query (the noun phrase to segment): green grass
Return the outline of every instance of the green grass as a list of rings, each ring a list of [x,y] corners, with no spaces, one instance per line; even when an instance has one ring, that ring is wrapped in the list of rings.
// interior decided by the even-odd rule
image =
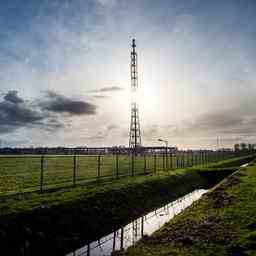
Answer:
[[[154,233],[151,237],[146,237],[135,246],[130,248],[125,252],[118,253],[118,255],[127,255],[125,256],[136,255],[146,256],[153,255],[159,256],[168,255],[194,255],[198,256],[203,255],[256,255],[256,222],[255,218],[256,214],[256,162],[245,168],[242,168],[224,180],[216,187],[201,199],[172,220],[158,231]],[[218,164],[227,167],[231,166],[228,162]]]
[[[22,194],[18,194],[0,198],[0,216],[4,214],[11,214],[15,213],[20,212],[30,211],[39,206],[42,205],[52,206],[57,205],[70,203],[78,200],[88,198],[92,198],[96,196],[94,195],[107,193],[110,191],[116,191],[121,190],[127,187],[135,187],[145,183],[151,183],[163,180],[177,176],[181,176],[190,172],[185,169],[178,169],[171,172],[158,171],[156,174],[144,175],[133,177],[128,177],[116,180],[108,183],[96,185],[92,184],[87,186],[79,186],[72,188],[59,189],[55,191],[51,191],[42,193],[42,194],[37,192]]]
[[[64,255],[68,252],[80,247],[87,242],[94,240],[109,233],[114,229],[126,224],[136,218],[140,216],[196,189],[207,187],[209,180],[199,173],[202,168],[187,168],[168,171],[160,171],[154,174],[140,175],[133,177],[128,177],[105,183],[94,184],[72,188],[58,189],[55,191],[48,191],[41,194],[36,192],[0,197],[0,247],[3,251],[8,250],[9,255],[19,255],[21,248],[26,244],[31,244],[29,255]],[[233,165],[238,165],[238,158],[227,161]],[[221,177],[221,171],[217,171],[215,175]],[[239,163],[245,162],[244,158],[240,158]],[[226,161],[222,161],[219,165],[228,163]]]
[[[166,160],[163,155],[149,156],[138,156],[134,157],[134,171],[132,171],[132,158],[128,155],[119,155],[117,160],[116,155],[102,155],[100,158],[100,167],[98,164],[98,156],[76,155],[75,183],[80,184],[98,180],[99,176],[102,181],[108,178],[117,178],[117,177],[137,175],[145,173],[161,171],[165,169],[174,169],[189,166],[191,166],[192,160],[192,155],[187,153],[183,156],[181,155],[168,157],[167,163],[168,167],[166,167]],[[0,195],[20,193],[31,191],[40,190],[41,180],[41,156],[35,155],[23,155],[21,156],[0,156]],[[59,156],[49,155],[44,157],[43,166],[43,191],[52,188],[59,188],[73,185],[74,179],[74,156]],[[194,163],[201,164],[199,156],[194,156]],[[211,161],[217,160],[212,155]]]
[[[0,195],[11,193],[31,191],[40,189],[41,175],[41,156],[12,156],[6,157],[2,156],[0,159]],[[116,157],[112,155],[100,156],[100,169],[98,169],[98,156],[76,156],[76,183],[80,183],[95,180],[100,176],[100,178],[108,177],[125,176],[131,175],[131,162],[128,156],[119,156],[118,163],[118,173],[117,175]],[[44,156],[43,173],[43,189],[61,187],[71,185],[73,184],[74,166],[74,156]],[[136,175],[144,171],[144,160],[141,158],[135,158],[134,173]],[[152,157],[147,157],[147,170],[152,171]]]
[[[224,160],[214,164],[210,164],[211,168],[207,168],[207,166],[198,165],[197,167],[182,169],[178,169],[167,171],[161,171],[159,170],[155,173],[145,175],[129,176],[124,178],[112,180],[106,183],[79,185],[73,187],[59,188],[55,190],[50,190],[43,193],[35,192],[24,193],[4,196],[0,197],[0,215],[32,210],[34,208],[41,205],[57,205],[75,201],[81,199],[79,198],[94,197],[98,193],[104,193],[113,190],[118,190],[127,187],[136,186],[140,184],[155,182],[159,180],[164,180],[179,175],[183,175],[191,173],[202,176],[202,179],[207,179],[209,183],[211,179],[214,183],[222,178],[227,173],[222,174],[221,168],[219,171],[221,173],[216,175],[216,169],[212,168],[214,165],[219,167],[228,163],[230,166],[233,163],[232,171],[238,168],[238,166],[247,161],[247,157],[240,157],[227,160]],[[3,186],[7,186],[7,184],[3,184]]]

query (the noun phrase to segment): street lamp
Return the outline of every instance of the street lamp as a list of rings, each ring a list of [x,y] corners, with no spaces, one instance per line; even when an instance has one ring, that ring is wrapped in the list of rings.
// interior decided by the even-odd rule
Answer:
[[[166,143],[165,144],[167,148],[168,146],[168,140],[158,139],[158,141]]]
[[[166,147],[165,149],[166,161],[165,160],[166,170],[168,167],[168,140],[164,140],[160,138],[161,139],[157,139],[159,140],[157,141],[164,142]]]

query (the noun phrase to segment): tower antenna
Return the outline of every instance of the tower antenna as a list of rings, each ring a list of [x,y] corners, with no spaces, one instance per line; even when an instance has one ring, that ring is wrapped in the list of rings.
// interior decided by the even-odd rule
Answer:
[[[139,114],[137,98],[138,88],[138,56],[136,50],[136,46],[135,39],[132,40],[131,63],[130,67],[131,73],[131,95],[132,93],[131,102],[131,115],[130,132],[129,143],[129,147],[134,149],[136,152],[136,148],[141,147],[141,135],[139,118]]]

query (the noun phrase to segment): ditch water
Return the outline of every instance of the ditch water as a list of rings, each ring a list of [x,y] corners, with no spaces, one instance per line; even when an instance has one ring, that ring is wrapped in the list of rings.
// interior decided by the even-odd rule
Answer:
[[[176,200],[169,203],[164,206],[141,217],[136,219],[130,223],[104,237],[100,239],[90,243],[79,249],[66,255],[67,256],[110,256],[112,252],[120,250],[125,249],[133,245],[138,241],[145,235],[150,235],[154,232],[159,229],[167,222],[186,208],[191,205],[195,201],[197,200],[208,191],[203,189],[198,189]]]

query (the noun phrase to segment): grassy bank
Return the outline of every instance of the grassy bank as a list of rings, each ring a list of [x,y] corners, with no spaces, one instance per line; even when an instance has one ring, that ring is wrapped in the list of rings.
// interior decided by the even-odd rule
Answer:
[[[205,188],[209,183],[206,173],[214,172],[214,167],[212,166],[207,169],[193,168],[183,169],[167,172],[160,172],[156,174],[122,179],[113,183],[89,187],[78,187],[73,189],[41,194],[35,193],[12,197],[2,198],[0,203],[2,215],[0,218],[0,248],[6,249],[9,255],[22,255],[22,251],[27,251],[31,255],[61,255],[88,242],[106,234],[112,230],[149,211],[192,191],[197,188]],[[239,165],[248,160],[241,158],[218,163],[219,167],[233,161],[233,166]],[[220,170],[216,175],[216,180],[220,180],[223,174]]]
[[[117,254],[120,255],[139,255],[143,256],[154,255],[246,255],[255,255],[256,245],[256,222],[255,218],[256,214],[256,163],[254,162],[249,166],[241,169],[221,182],[218,186],[208,193],[199,201],[179,215],[150,237],[146,237],[134,247],[130,248],[127,252]]]

